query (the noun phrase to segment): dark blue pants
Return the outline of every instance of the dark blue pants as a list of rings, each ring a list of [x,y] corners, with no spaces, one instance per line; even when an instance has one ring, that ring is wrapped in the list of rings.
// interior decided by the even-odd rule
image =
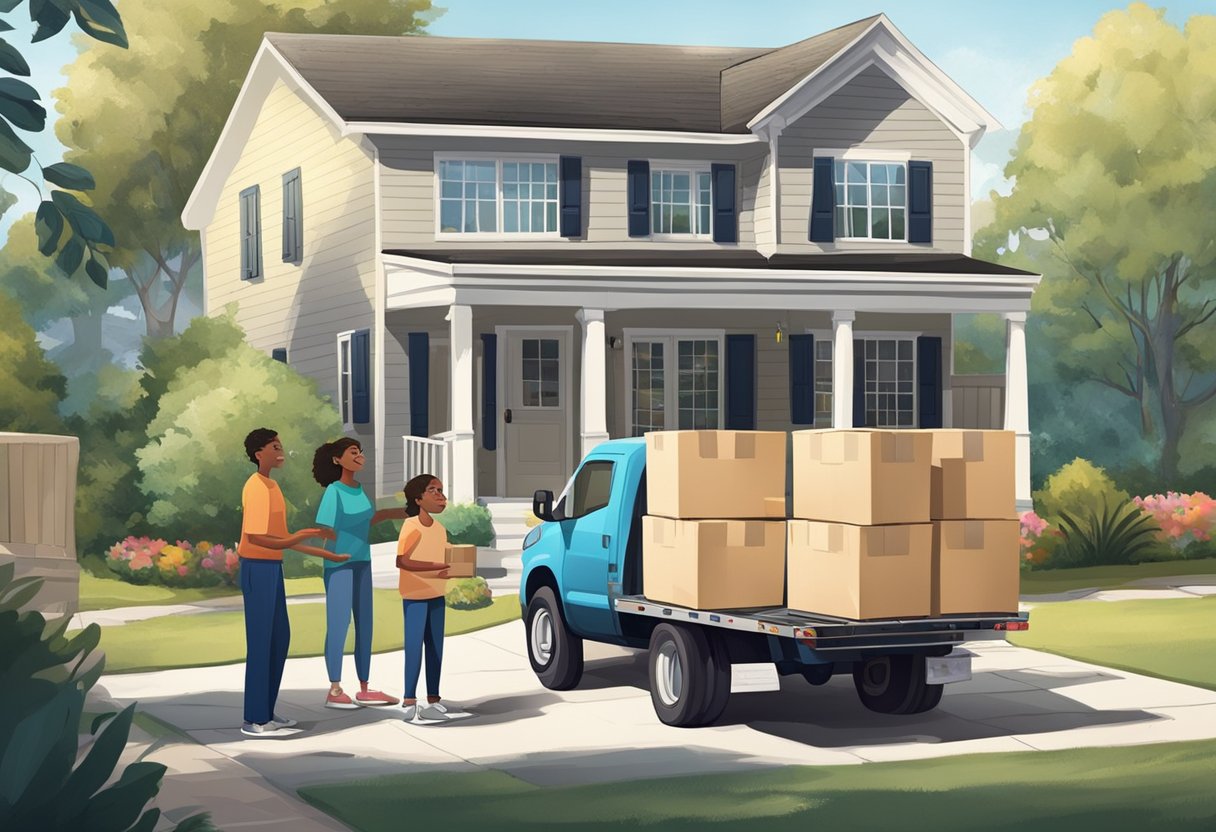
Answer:
[[[290,630],[281,562],[241,558],[240,578],[244,604],[247,650],[244,703],[244,722],[256,724],[266,724],[273,717],[290,642]]]
[[[355,632],[354,656],[357,674],[360,682],[367,682],[369,678],[373,628],[373,588],[370,561],[358,561],[345,563],[325,570],[324,577],[327,623],[325,643],[325,657],[329,680],[336,683],[342,679],[342,664],[346,639],[353,613]]]
[[[441,597],[427,600],[403,600],[405,667],[405,699],[416,699],[416,690],[420,674],[424,650],[426,658],[426,679],[428,696],[438,698],[445,622],[445,600]]]

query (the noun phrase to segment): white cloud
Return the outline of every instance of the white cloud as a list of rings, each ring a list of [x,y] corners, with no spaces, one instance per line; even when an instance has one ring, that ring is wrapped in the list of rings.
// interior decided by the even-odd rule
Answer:
[[[138,315],[131,311],[120,305],[115,305],[107,308],[107,314],[120,318],[133,321],[138,319]]]

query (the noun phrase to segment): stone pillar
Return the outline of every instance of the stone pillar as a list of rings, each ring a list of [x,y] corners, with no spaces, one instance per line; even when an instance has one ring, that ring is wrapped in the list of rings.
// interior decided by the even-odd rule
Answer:
[[[586,456],[591,449],[609,438],[607,430],[607,367],[604,310],[583,308],[575,315],[582,328],[582,359],[580,379],[580,409],[581,455]]]
[[[1027,314],[1023,312],[1005,313],[1007,330],[1006,349],[1004,429],[1015,432],[1015,463],[1016,481],[1015,492],[1018,511],[1027,511],[1032,509],[1030,466],[1031,455],[1028,398],[1028,378],[1025,333]]]
[[[853,323],[855,319],[855,311],[835,311],[833,315],[833,419],[832,426],[836,428],[852,428],[854,421],[853,405],[854,359],[854,350]]]
[[[450,377],[451,451],[450,456],[451,470],[446,473],[450,482],[445,483],[448,498],[453,502],[473,502],[476,497],[476,477],[473,386],[474,378],[472,311],[470,306],[453,304],[447,317],[450,325]]]

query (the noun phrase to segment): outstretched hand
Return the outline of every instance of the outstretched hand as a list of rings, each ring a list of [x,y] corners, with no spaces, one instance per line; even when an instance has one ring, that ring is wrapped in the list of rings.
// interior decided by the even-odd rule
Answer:
[[[348,554],[332,554],[326,559],[332,562],[338,563],[342,563],[350,560],[351,556]]]

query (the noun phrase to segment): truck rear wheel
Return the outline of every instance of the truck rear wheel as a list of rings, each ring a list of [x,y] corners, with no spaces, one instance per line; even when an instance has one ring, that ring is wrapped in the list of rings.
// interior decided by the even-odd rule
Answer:
[[[934,709],[940,704],[944,691],[944,685],[939,685],[925,684],[924,693],[921,698],[916,709],[909,713],[922,713],[930,711]]]
[[[540,681],[546,688],[554,690],[568,690],[576,687],[581,679],[584,667],[583,643],[581,638],[571,633],[566,626],[555,594],[551,587],[543,586],[536,591],[529,603],[525,619],[529,662]]]
[[[730,699],[732,675],[729,653],[722,638],[713,633],[706,633],[709,649],[706,679],[707,687],[705,706],[697,721],[696,725],[711,725],[719,719],[727,706]]]
[[[925,694],[926,664],[923,656],[900,654],[892,654],[873,658],[856,664],[853,671],[855,687],[864,706],[874,712],[892,714],[909,714],[918,712]]]
[[[651,698],[656,714],[663,723],[677,727],[695,727],[706,714],[707,696],[709,692],[710,648],[705,635],[699,628],[664,623],[657,626],[651,634],[648,661]]]

